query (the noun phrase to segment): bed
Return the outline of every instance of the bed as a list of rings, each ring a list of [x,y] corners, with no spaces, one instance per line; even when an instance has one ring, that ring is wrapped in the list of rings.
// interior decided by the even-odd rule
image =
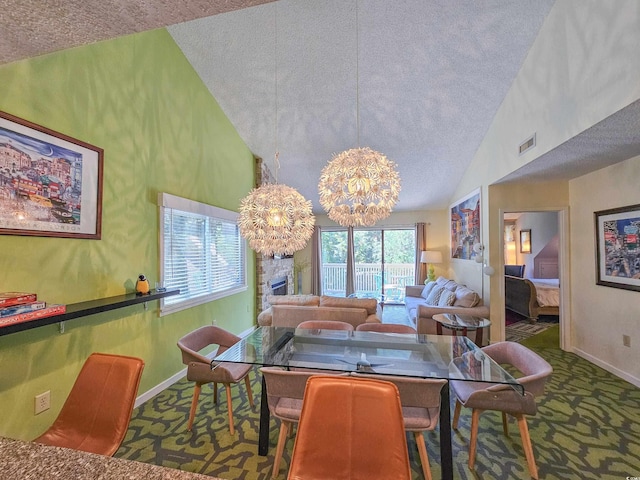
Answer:
[[[505,275],[505,304],[506,308],[521,315],[525,316],[532,322],[537,321],[540,315],[548,315],[559,316],[559,279],[533,279],[521,278],[509,275]]]

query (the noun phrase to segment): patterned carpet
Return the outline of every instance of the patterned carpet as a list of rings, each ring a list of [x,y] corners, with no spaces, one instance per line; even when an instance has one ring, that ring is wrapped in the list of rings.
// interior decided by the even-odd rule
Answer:
[[[558,326],[522,341],[552,363],[554,371],[546,393],[538,402],[538,415],[529,418],[529,427],[541,479],[590,479],[617,480],[640,475],[640,426],[637,421],[637,413],[640,409],[640,390],[582,359],[558,349]],[[232,438],[228,430],[224,389],[220,393],[221,403],[213,406],[211,386],[204,386],[192,433],[185,429],[194,385],[183,379],[135,410],[124,442],[115,456],[229,479],[264,480],[269,478],[277,437],[277,421],[271,420],[269,456],[257,456],[258,406],[250,408],[243,386],[232,387],[236,433]],[[460,428],[453,435],[454,479],[529,479],[517,426],[511,422],[510,437],[503,436],[500,415],[494,412],[485,412],[481,416],[476,467],[472,473],[467,466],[470,411],[463,409]],[[425,434],[434,479],[440,478],[438,431]],[[411,436],[409,446],[414,480],[422,478],[416,447]],[[285,479],[293,443],[291,438],[286,447],[279,478]],[[255,398],[259,399],[260,383],[255,372],[250,375]]]

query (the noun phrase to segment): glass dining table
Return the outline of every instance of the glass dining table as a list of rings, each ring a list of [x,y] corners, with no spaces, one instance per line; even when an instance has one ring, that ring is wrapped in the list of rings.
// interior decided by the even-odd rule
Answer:
[[[358,331],[312,330],[265,326],[259,327],[223,353],[212,360],[212,369],[219,362],[229,362],[268,366],[314,369],[339,373],[352,372],[364,372],[376,374],[505,384],[524,395],[524,389],[508,372],[486,355],[468,337],[413,334],[400,334]],[[440,443],[442,478],[449,480],[453,478],[450,402],[449,387],[441,389],[440,430]],[[263,456],[267,455],[269,443],[269,428],[270,416],[267,402],[265,381],[263,377],[262,384],[258,453]]]

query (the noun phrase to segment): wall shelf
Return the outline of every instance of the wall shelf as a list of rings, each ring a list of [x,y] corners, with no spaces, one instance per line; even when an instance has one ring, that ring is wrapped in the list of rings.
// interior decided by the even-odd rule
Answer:
[[[153,290],[147,295],[139,295],[133,293],[76,303],[67,305],[65,313],[61,314],[20,323],[8,325],[0,327],[0,336],[49,325],[108,311],[148,302],[170,296],[180,294],[180,289],[170,289],[160,292]]]

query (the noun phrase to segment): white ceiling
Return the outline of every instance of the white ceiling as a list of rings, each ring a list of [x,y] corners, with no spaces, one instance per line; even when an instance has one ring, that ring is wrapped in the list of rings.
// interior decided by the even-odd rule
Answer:
[[[298,189],[319,210],[317,184],[321,170],[334,153],[360,145],[375,148],[397,163],[403,186],[396,211],[443,208],[449,203],[457,182],[469,164],[555,0],[353,0],[223,0],[60,0],[55,2],[0,0],[0,64],[127,34],[170,25],[169,31],[251,150],[272,166],[276,147],[280,154],[279,181]],[[640,153],[640,102],[635,103],[502,180],[571,178]]]

